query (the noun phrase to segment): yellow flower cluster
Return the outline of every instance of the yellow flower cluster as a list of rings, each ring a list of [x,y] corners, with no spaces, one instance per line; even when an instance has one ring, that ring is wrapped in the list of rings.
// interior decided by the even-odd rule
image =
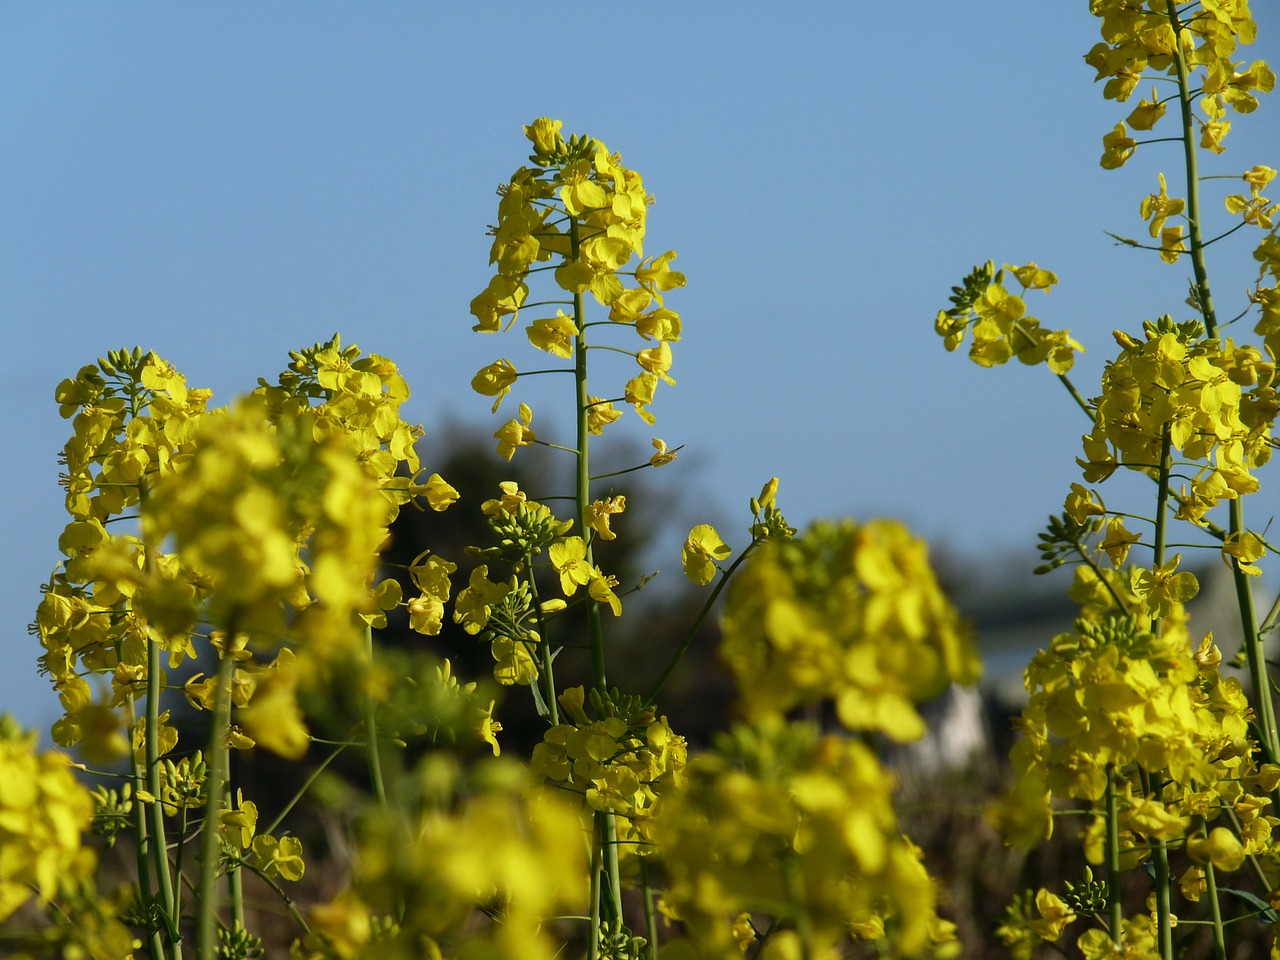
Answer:
[[[1078,919],[1078,913],[1060,897],[1042,887],[1032,897],[1030,890],[1017,898],[1007,910],[1005,919],[996,932],[1014,960],[1032,960],[1039,944],[1059,941],[1066,927]],[[1162,955],[1158,946],[1155,920],[1149,914],[1121,919],[1121,928],[1114,939],[1103,929],[1089,929],[1077,938],[1076,944],[1084,960],[1161,960]]]
[[[730,585],[724,614],[721,654],[744,692],[740,708],[749,717],[785,712],[797,706],[831,699],[840,722],[848,729],[879,731],[900,742],[919,738],[925,725],[914,705],[937,695],[951,682],[973,683],[981,666],[970,632],[937,584],[924,543],[895,521],[877,520],[864,523],[818,523],[798,539],[768,539]]]
[[[1271,232],[1255,249],[1253,257],[1259,264],[1259,274],[1257,283],[1250,299],[1260,307],[1260,317],[1254,331],[1262,338],[1272,358],[1280,357],[1280,236],[1273,227]]]
[[[556,260],[554,279],[559,288],[574,299],[561,302],[573,309],[574,317],[559,309],[554,316],[532,320],[525,330],[531,345],[553,356],[571,360],[585,345],[579,298],[588,293],[608,310],[611,322],[633,326],[643,340],[657,343],[632,353],[641,371],[624,385],[624,398],[648,424],[655,421],[650,409],[659,382],[674,383],[668,372],[672,363],[671,344],[681,339],[681,317],[665,305],[663,293],[684,285],[686,277],[670,268],[676,252],[645,258],[644,239],[649,198],[638,173],[626,167],[601,141],[585,137],[563,138],[560,121],[542,117],[524,129],[534,147],[531,167],[521,167],[502,188],[490,259],[498,272],[470,305],[477,332],[493,333],[512,325],[528,296],[527,277],[536,264]],[[471,385],[480,394],[495,397],[494,411],[520,374],[506,357],[479,371]],[[536,439],[530,427],[533,413],[522,404],[520,420],[511,420],[498,431],[499,452],[509,460],[517,447]],[[591,397],[592,432],[599,432],[619,415],[610,402]],[[629,275],[635,286],[623,283]]]
[[[1014,960],[1032,960],[1035,948],[1045,942],[1055,942],[1060,938],[1065,927],[1076,919],[1076,913],[1059,896],[1042,887],[1033,895],[1028,891],[1016,897],[1007,909],[1004,921],[995,932]]]
[[[834,958],[851,933],[862,939],[891,939],[892,947],[884,955],[917,956],[933,944],[944,957],[955,947],[951,927],[934,914],[934,889],[913,847],[900,833],[891,800],[893,783],[870,748],[844,737],[819,735],[815,727],[767,720],[753,728],[741,726],[721,738],[715,749],[690,761],[687,785],[670,796],[655,829],[669,883],[660,903],[665,914],[683,921],[700,957],[737,958],[755,930],[763,931],[764,956]]]
[[[1239,44],[1251,44],[1258,33],[1246,0],[1216,0],[1197,13],[1184,17],[1174,4],[1146,3],[1141,0],[1091,0],[1091,11],[1100,18],[1101,40],[1085,55],[1085,61],[1097,71],[1096,80],[1105,80],[1104,96],[1122,103],[1129,100],[1148,70],[1166,78],[1178,75],[1180,67],[1189,74],[1202,71],[1198,105],[1206,118],[1199,121],[1202,147],[1220,153],[1231,123],[1224,119],[1228,108],[1242,115],[1258,109],[1257,93],[1270,91],[1275,86],[1275,75],[1264,61],[1255,61],[1244,71],[1234,58]],[[1104,139],[1103,168],[1113,169],[1123,165],[1135,151],[1138,143],[1128,135],[1128,128],[1147,132],[1165,115],[1165,106],[1154,89],[1150,100],[1143,99],[1122,124],[1118,123]]]
[[[422,427],[406,423],[399,414],[410,392],[394,361],[373,353],[364,357],[356,345],[343,346],[337,333],[328,341],[291,354],[291,368],[279,376],[278,386],[261,386],[257,392],[266,398],[274,422],[292,415],[315,416],[312,435],[317,444],[340,435],[354,460],[375,483],[386,505],[375,549],[381,546],[402,505],[410,504],[421,510],[423,500],[434,511],[443,512],[459,499],[459,493],[436,472],[425,477],[415,444],[423,435]],[[404,602],[393,579],[379,584],[378,610],[362,615],[372,627],[386,626],[384,611],[398,605],[408,606],[415,629],[431,634],[439,633],[439,616],[452,591],[449,578],[456,566],[443,558],[431,557],[411,571],[413,581],[420,595]]]
[[[1091,569],[1079,567],[1073,596],[1085,604],[1074,632],[1060,635],[1028,665],[1025,682],[1031,697],[1018,723],[1023,735],[1010,755],[1020,779],[1007,798],[991,806],[990,817],[1012,842],[1031,847],[1052,833],[1050,796],[1093,802],[1096,819],[1085,834],[1085,851],[1094,863],[1103,861],[1104,797],[1114,774],[1122,867],[1136,867],[1156,841],[1183,843],[1194,865],[1211,863],[1222,872],[1238,870],[1246,856],[1270,853],[1272,829],[1280,820],[1265,813],[1280,776],[1280,767],[1261,761],[1249,727],[1254,714],[1238,679],[1219,674],[1220,656],[1209,635],[1192,651],[1180,603],[1166,610],[1159,634],[1151,632],[1151,619],[1118,616],[1117,600],[1132,606],[1137,595],[1126,588],[1124,572],[1105,572],[1105,587]],[[1193,865],[1181,881],[1188,899],[1198,899],[1204,871]],[[1233,823],[1237,832],[1213,823]]]
[[[66,506],[71,518],[58,542],[65,560],[50,578],[33,626],[45,650],[40,665],[52,677],[65,713],[54,727],[55,741],[64,746],[79,745],[87,760],[106,763],[128,751],[122,708],[145,688],[149,645],[155,642],[168,652],[171,667],[194,654],[189,631],[209,585],[172,555],[145,551],[139,537],[107,531],[109,525],[143,506],[152,485],[184,468],[194,453],[196,436],[210,391],[188,388],[183,377],[154,353],[116,351],[58,385],[55,395],[63,418],[72,419],[74,433],[64,446]],[[106,675],[111,691],[95,694],[84,674]],[[141,614],[144,599],[162,614],[153,618]]]
[[[270,651],[291,636],[327,660],[358,638],[354,614],[372,606],[368,583],[389,511],[339,435],[322,443],[314,442],[315,418],[304,413],[286,414],[272,425],[264,399],[258,396],[208,416],[196,434],[196,450],[186,468],[171,481],[155,485],[143,514],[143,534],[147,542],[160,543],[172,536],[180,562],[207,586],[209,598],[205,613],[215,624],[245,635],[256,649]],[[183,614],[148,598],[142,609],[153,619],[174,621]],[[191,629],[198,610],[190,609]]]
[[[1207,639],[1196,657],[1188,646],[1186,631],[1170,613],[1159,635],[1137,629],[1130,619],[1111,619],[1099,625],[1081,619],[1075,633],[1061,634],[1032,660],[1025,677],[1031,697],[1019,723],[1024,736],[1015,747],[1014,762],[1020,772],[1037,775],[1058,796],[1097,800],[1105,793],[1107,766],[1121,768],[1136,762],[1149,771],[1166,770],[1176,783],[1211,785],[1225,778],[1239,778],[1249,750],[1247,739],[1248,704],[1238,681],[1218,675],[1216,651]],[[1180,837],[1184,824],[1174,825]]]
[[[81,846],[82,834],[88,827],[95,808],[91,795],[77,779],[64,755],[54,752],[37,753],[35,733],[20,734],[9,715],[0,715],[0,848],[0,924],[35,894],[42,905],[93,876],[97,861],[92,850]]]
[[[196,654],[195,642],[213,625],[212,643],[236,661],[233,701],[246,725],[260,731],[263,745],[296,756],[307,744],[293,690],[332,662],[356,652],[363,624],[385,624],[385,610],[402,602],[397,582],[372,587],[376,556],[401,505],[424,498],[435,510],[445,509],[458,494],[436,474],[423,483],[415,443],[422,431],[403,422],[397,411],[409,392],[392,362],[342,345],[338,337],[298,353],[276,387],[264,384],[233,408],[208,411],[209,391],[188,388],[182,375],[153,353],[117,351],[58,386],[56,398],[76,431],[65,447],[67,507],[73,518],[58,541],[66,561],[52,577],[34,624],[46,651],[41,662],[53,678],[66,714],[54,727],[57,743],[79,746],[87,759],[104,763],[126,751],[129,706],[148,689],[148,648],[155,643],[168,653],[171,668]],[[453,565],[435,558],[413,577],[424,594],[407,605],[443,606]],[[211,707],[217,682],[196,677],[186,691],[193,706]],[[267,668],[252,658],[300,640],[303,657],[281,656]],[[107,529],[134,507],[142,536]],[[109,676],[111,693],[95,697],[84,672]],[[177,743],[173,729],[161,726],[161,754]],[[232,745],[249,747],[254,740],[239,733]]]
[[[1024,295],[1029,290],[1048,291],[1057,281],[1056,275],[1031,263],[1017,267],[1006,264],[999,272],[990,261],[976,269],[964,280],[964,286],[954,288],[950,308],[939,312],[935,320],[935,331],[944,338],[945,349],[955,351],[971,328],[973,337],[969,357],[984,368],[1004,364],[1015,356],[1024,364],[1033,365],[1044,362],[1055,374],[1064,374],[1074,365],[1075,352],[1083,352],[1083,347],[1069,335],[1069,330],[1050,330],[1041,327],[1038,318],[1028,315]],[[1005,286],[1006,270],[1022,285],[1020,294],[1011,293]]]
[[[582,685],[565,690],[557,699],[571,723],[556,724],[544,733],[543,742],[535,746],[531,762],[532,773],[583,795],[591,809],[618,814],[618,839],[624,853],[646,855],[653,852],[653,830],[665,798],[683,786],[688,749],[684,738],[673,732],[666,719],[631,697],[615,704],[591,690],[590,703],[601,716],[594,720],[586,711],[587,696]]]
[[[507,582],[495,583],[487,580],[488,566],[483,564],[473,570],[467,587],[460,592],[455,605],[454,618],[469,634],[479,634],[479,638],[490,643],[494,662],[494,677],[501,685],[531,685],[539,676],[539,668],[534,653],[542,638],[534,621],[535,615],[530,587],[513,577]]]
[[[1144,324],[1145,340],[1139,341],[1118,331],[1115,335],[1122,352],[1104,371],[1101,397],[1096,404],[1094,429],[1083,438],[1084,456],[1079,462],[1089,483],[1107,479],[1120,464],[1153,475],[1167,434],[1173,450],[1198,469],[1181,490],[1179,518],[1199,522],[1216,504],[1259,489],[1252,470],[1268,461],[1272,448],[1271,427],[1280,408],[1275,391],[1275,361],[1263,357],[1257,348],[1202,337],[1203,327],[1197,322],[1174,324],[1168,318]]]
[[[443,759],[426,763],[418,776],[427,804],[407,818],[377,811],[362,824],[358,836],[359,860],[352,886],[332,902],[312,909],[309,919],[310,933],[291,950],[293,960],[413,960],[454,956],[552,960],[562,947],[548,918],[561,914],[583,916],[587,911],[587,866],[582,839],[584,826],[575,807],[555,791],[528,787],[526,775],[518,766],[495,760],[476,769],[453,810],[454,776]]]

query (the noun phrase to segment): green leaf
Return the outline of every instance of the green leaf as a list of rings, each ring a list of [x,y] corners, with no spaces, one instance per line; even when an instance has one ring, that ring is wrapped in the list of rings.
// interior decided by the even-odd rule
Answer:
[[[1280,918],[1270,904],[1254,894],[1246,891],[1218,886],[1218,892],[1232,895],[1245,901],[1255,908],[1255,915],[1263,922],[1269,924],[1275,924]]]

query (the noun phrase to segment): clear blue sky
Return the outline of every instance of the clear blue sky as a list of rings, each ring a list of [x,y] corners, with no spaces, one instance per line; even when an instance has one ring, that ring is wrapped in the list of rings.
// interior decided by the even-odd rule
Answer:
[[[919,0],[895,21],[887,6],[843,1],[799,4],[687,3],[626,5],[230,3],[216,5],[9,3],[0,7],[0,296],[5,350],[0,581],[0,708],[45,726],[55,705],[33,666],[39,645],[26,633],[63,524],[56,458],[68,430],[52,400],[55,383],[111,348],[139,344],[159,352],[223,403],[285,365],[288,351],[341,331],[345,339],[397,360],[415,393],[406,415],[433,432],[448,417],[471,419],[486,436],[501,422],[467,386],[475,370],[500,356],[530,360],[517,330],[502,339],[471,334],[468,303],[488,280],[486,224],[495,221],[495,187],[526,157],[521,125],[548,114],[620,151],[658,199],[650,214],[649,252],[675,248],[690,284],[670,299],[685,321],[672,372],[680,386],[659,396],[657,434],[689,454],[662,476],[735,518],[769,475],[782,477],[781,502],[794,523],[831,515],[893,515],[974,560],[1029,545],[1072,481],[1083,419],[1044,368],[983,371],[943,349],[931,325],[951,286],[977,261],[1037,262],[1059,273],[1061,286],[1031,307],[1048,327],[1067,327],[1090,348],[1075,376],[1087,396],[1113,348],[1109,330],[1169,311],[1184,317],[1185,270],[1112,245],[1103,230],[1141,236],[1138,201],[1156,188],[1155,171],[1177,172],[1175,145],[1148,146],[1121,172],[1098,167],[1102,135],[1133,106],[1105,102],[1081,58],[1098,36],[1085,2]],[[1280,105],[1273,94],[1260,113],[1242,120],[1210,172],[1238,173],[1258,162],[1280,168]],[[1212,258],[1218,301],[1228,315],[1251,278],[1244,240]],[[1243,56],[1280,62],[1280,7],[1254,3],[1262,39]],[[632,416],[632,433],[647,445],[650,432]]]

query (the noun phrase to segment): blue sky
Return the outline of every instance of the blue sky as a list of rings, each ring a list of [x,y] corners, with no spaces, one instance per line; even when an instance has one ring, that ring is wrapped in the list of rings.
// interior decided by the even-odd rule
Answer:
[[[1185,318],[1186,269],[1115,247],[1103,230],[1141,236],[1138,203],[1165,169],[1176,193],[1177,145],[1148,145],[1120,172],[1100,169],[1101,136],[1133,106],[1105,102],[1081,58],[1097,37],[1086,3],[919,0],[895,21],[886,6],[844,1],[788,5],[710,3],[625,6],[478,4],[4,4],[0,13],[0,306],[6,349],[3,428],[0,611],[6,668],[0,675],[0,707],[45,726],[55,705],[33,666],[38,644],[24,632],[53,563],[63,519],[55,459],[68,431],[52,400],[55,383],[113,347],[139,345],[159,353],[224,402],[285,366],[288,351],[341,331],[345,340],[396,359],[415,393],[405,416],[427,426],[425,458],[446,419],[467,419],[487,436],[501,422],[467,386],[475,370],[501,356],[533,358],[517,330],[502,339],[472,334],[467,304],[488,280],[486,225],[495,220],[496,188],[527,156],[521,125],[546,114],[617,149],[658,200],[650,212],[648,252],[675,248],[689,284],[669,299],[685,320],[672,371],[680,386],[659,395],[655,432],[629,416],[631,434],[645,445],[655,433],[687,453],[662,476],[719,515],[744,516],[746,501],[774,474],[789,518],[894,515],[975,562],[1029,545],[1072,481],[1083,418],[1044,368],[981,369],[943,349],[931,325],[951,286],[979,261],[1036,262],[1058,273],[1062,285],[1030,306],[1048,327],[1068,327],[1089,349],[1074,377],[1087,396],[1112,348],[1110,331],[1168,311]],[[1241,119],[1208,172],[1238,173],[1258,162],[1280,167],[1280,106],[1266,101],[1260,114]],[[1221,311],[1232,315],[1252,277],[1244,240],[1215,247],[1210,266]],[[1261,38],[1243,57],[1280,61],[1280,8],[1254,4]],[[537,422],[555,423],[549,400]]]

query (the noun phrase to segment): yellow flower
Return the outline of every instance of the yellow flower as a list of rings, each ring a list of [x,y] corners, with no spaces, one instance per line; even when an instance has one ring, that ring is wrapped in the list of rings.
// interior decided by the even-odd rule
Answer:
[[[1183,227],[1179,225],[1171,227],[1166,227],[1161,230],[1160,239],[1161,243],[1160,256],[1161,260],[1167,263],[1176,263],[1180,254],[1186,253],[1187,249],[1183,240]]]
[[[1236,870],[1243,864],[1246,854],[1245,848],[1237,837],[1229,829],[1222,827],[1214,827],[1207,837],[1189,837],[1186,844],[1187,855],[1195,863],[1201,865],[1211,862],[1215,868],[1229,872]]]
[[[980,327],[983,322],[989,325],[984,330],[990,329],[990,337],[1006,336],[1009,331],[1011,324],[1026,314],[1026,305],[1021,297],[1009,293],[1001,283],[992,283],[986,289],[973,308],[980,319]],[[979,332],[975,328],[975,336]]]
[[[594,600],[609,607],[615,617],[620,616],[622,607],[620,600],[616,595],[612,588],[617,585],[617,579],[611,576],[596,577],[591,580],[588,587],[588,593]]]
[[[1166,104],[1160,102],[1157,89],[1153,87],[1151,100],[1143,99],[1127,118],[1127,123],[1135,130],[1150,131],[1166,112]]]
[[[1101,549],[1106,552],[1113,565],[1119,567],[1125,563],[1130,546],[1140,540],[1140,535],[1131,533],[1125,528],[1121,518],[1116,517],[1109,520],[1106,527],[1106,535],[1101,545]]]
[[[556,317],[536,320],[527,328],[527,335],[531,343],[539,349],[552,355],[567,359],[572,356],[577,330],[573,320],[558,309]]]
[[[849,729],[876,729],[901,742],[921,736],[925,723],[911,705],[937,696],[950,682],[973,683],[981,669],[970,632],[941,591],[928,560],[927,546],[900,524],[884,520],[865,523],[817,524],[800,538],[768,538],[754,549],[752,558],[730,586],[722,621],[721,654],[743,690],[741,707],[753,716],[781,713],[803,704],[833,700],[838,719]]]
[[[1036,263],[1032,262],[1022,266],[1015,267],[1004,263],[1004,268],[1011,271],[1025,289],[1046,290],[1059,282],[1057,276],[1052,272],[1039,267]]]
[[[541,158],[546,158],[563,152],[566,146],[563,137],[560,133],[563,121],[542,117],[536,120],[531,124],[524,127],[525,134],[533,144],[535,154]]]
[[[1085,931],[1077,940],[1077,946],[1085,960],[1145,960],[1161,956],[1157,943],[1155,921],[1149,916],[1136,916],[1122,920],[1121,941],[1119,945],[1113,942],[1109,933],[1105,929],[1096,928]]]
[[[20,733],[9,715],[0,715],[0,768],[5,772],[0,781],[0,923],[6,920],[35,893],[41,905],[49,902],[62,888],[90,878],[96,863],[93,853],[81,847],[82,833],[88,829],[95,805],[87,789],[76,778],[66,757],[58,752],[37,753],[35,735]]]
[[[650,465],[656,468],[666,465],[676,459],[678,452],[683,446],[672,449],[668,449],[667,444],[661,438],[652,438],[652,444],[656,451],[650,458]]]
[[[477,332],[489,333],[498,332],[501,328],[501,321],[504,316],[511,315],[513,323],[518,310],[528,296],[528,287],[518,279],[498,275],[493,278],[486,289],[471,301],[470,312],[479,321],[472,329]]]
[[[442,478],[438,473],[432,473],[429,478],[424,491],[428,503],[432,510],[440,512],[446,509],[460,498],[459,492]]]
[[[654,374],[645,372],[627,382],[624,388],[624,398],[626,402],[632,404],[637,413],[647,424],[652,425],[655,421],[654,415],[645,408],[654,401],[658,377]]]
[[[548,556],[559,575],[562,591],[567,596],[572,596],[580,586],[585,586],[595,577],[600,576],[594,567],[586,562],[586,542],[580,537],[575,536],[562,539],[550,545],[548,549]]]
[[[500,756],[500,746],[495,735],[503,729],[501,724],[492,717],[495,701],[491,699],[480,720],[479,735],[483,741],[490,744],[495,757]]]
[[[563,169],[560,176],[561,182],[560,197],[566,211],[571,216],[580,218],[586,210],[605,207],[609,204],[607,192],[599,182],[589,179],[591,168],[591,161],[581,160]]]
[[[647,340],[651,338],[672,342],[680,340],[682,328],[681,320],[678,314],[664,307],[647,313],[636,319],[635,324],[637,332],[641,337]]]
[[[239,847],[243,850],[250,847],[255,833],[258,820],[258,811],[255,803],[243,800],[243,790],[237,790],[237,802],[234,810],[222,810],[221,821],[227,833],[231,835]]]
[[[255,836],[252,842],[252,850],[259,867],[265,876],[270,877],[279,876],[287,880],[296,881],[301,879],[305,871],[305,864],[302,857],[302,843],[297,837],[287,836],[278,839],[269,835]]]
[[[527,496],[524,492],[519,490],[518,484],[513,481],[503,481],[498,484],[502,495],[498,498],[487,500],[481,506],[482,513],[487,517],[496,517],[500,513],[515,515],[522,504],[527,503]]]
[[[1115,169],[1123,166],[1136,150],[1137,142],[1128,136],[1126,125],[1122,122],[1116,124],[1112,131],[1103,137],[1104,152],[1100,162],[1101,166],[1105,169]]]
[[[944,338],[944,347],[949,352],[954,351],[963,340],[968,328],[969,321],[966,316],[953,316],[946,311],[939,310],[935,319],[935,332]]]
[[[680,917],[692,942],[690,957],[736,957],[751,928],[749,917],[729,922],[737,913],[757,913],[806,919],[803,939],[797,932],[778,957],[837,957],[852,928],[861,936],[889,936],[880,953],[889,956],[919,956],[928,946],[935,913],[933,884],[908,841],[902,835],[890,800],[893,781],[868,747],[845,737],[820,737],[812,726],[770,722],[738,727],[688,765],[684,787],[669,794],[655,828],[668,880],[664,895],[665,909]],[[791,863],[805,882],[787,887],[778,870],[779,861]],[[895,920],[882,927],[873,918]]]
[[[1250,531],[1234,533],[1227,537],[1222,548],[1223,561],[1230,567],[1237,566],[1243,572],[1251,576],[1258,576],[1261,572],[1255,563],[1265,555],[1265,547],[1262,540],[1255,534]]]
[[[495,679],[504,686],[517,685],[529,685],[539,677],[539,669],[527,642],[515,640],[509,637],[495,635],[491,641],[491,653],[495,662],[493,671]],[[539,639],[536,634],[530,633],[528,639],[531,642]]]
[[[677,382],[667,374],[672,362],[672,351],[667,341],[661,341],[654,347],[640,351],[636,354],[637,362],[645,371],[658,377],[671,386]]]
[[[604,427],[620,419],[623,414],[611,402],[595,396],[589,396],[587,413],[588,421],[588,432],[594,435],[602,435]]]
[[[677,257],[676,251],[668,251],[659,257],[642,261],[636,270],[635,277],[641,287],[652,294],[660,305],[662,300],[659,292],[685,286],[686,280],[684,274],[669,270],[669,263]]]
[[[750,945],[758,940],[749,912],[737,914],[731,925],[731,934],[739,949],[745,954]]]
[[[682,560],[686,575],[692,582],[704,587],[714,578],[716,570],[716,561],[726,560],[733,551],[722,539],[714,527],[708,524],[699,524],[692,528],[682,550]]]
[[[441,600],[424,594],[407,602],[410,629],[427,636],[435,636],[439,634],[443,626],[443,620],[445,608]]]
[[[1265,189],[1270,182],[1277,176],[1277,170],[1261,165],[1256,165],[1242,175],[1242,179],[1248,183],[1253,197],[1258,198],[1261,190]]]
[[[1056,941],[1061,935],[1066,926],[1076,919],[1076,913],[1061,898],[1044,888],[1036,892],[1034,903],[1040,917],[1028,920],[1028,926],[1045,941]]]
[[[1021,774],[1015,781],[1006,794],[990,802],[983,813],[986,821],[1004,837],[1006,843],[1028,850],[1033,849],[1053,835],[1053,816],[1050,792],[1043,779],[1029,774]]]
[[[1212,120],[1201,125],[1201,135],[1200,146],[1218,154],[1224,153],[1225,148],[1221,143],[1230,130],[1231,125],[1229,121],[1221,120]]]
[[[1168,196],[1165,177],[1162,172],[1158,176],[1160,188],[1158,193],[1149,195],[1140,204],[1140,214],[1144,220],[1150,220],[1149,231],[1152,238],[1158,237],[1168,217],[1181,215],[1185,208],[1185,200],[1178,198],[1172,198]]]
[[[527,445],[537,440],[536,434],[531,428],[532,411],[526,403],[521,403],[519,408],[520,418],[510,420],[495,432],[494,437],[499,440],[497,448],[497,453],[508,461],[512,460],[515,451],[518,447]]]
[[[509,360],[503,358],[478,371],[471,383],[473,390],[483,396],[496,396],[491,412],[496,412],[505,396],[518,377],[518,373]]]
[[[1174,556],[1172,560],[1151,570],[1135,569],[1131,575],[1131,587],[1140,600],[1145,602],[1149,616],[1161,620],[1172,612],[1175,604],[1184,603],[1194,597],[1198,591],[1198,581],[1191,572],[1175,572],[1181,558],[1180,554]]]
[[[1081,525],[1085,524],[1090,516],[1103,516],[1106,512],[1105,505],[1097,496],[1096,492],[1077,483],[1071,483],[1071,490],[1064,503],[1065,511],[1076,523]]]
[[[588,506],[584,513],[584,521],[604,540],[612,540],[616,538],[616,534],[610,529],[610,516],[625,512],[626,504],[626,499],[623,494],[603,500],[597,500]]]
[[[468,634],[476,635],[487,626],[492,606],[500,602],[510,591],[511,587],[505,583],[493,583],[487,580],[487,565],[482,564],[476,567],[471,573],[468,586],[460,592],[455,602],[453,616],[454,622],[460,624]]]
[[[239,712],[239,719],[247,734],[260,745],[288,759],[298,760],[305,754],[311,739],[296,697],[298,679],[292,652],[287,649],[281,651],[271,668],[264,672],[253,697],[248,706]]]
[[[1207,891],[1207,884],[1205,871],[1202,867],[1192,865],[1182,874],[1178,881],[1183,896],[1189,901],[1198,902]]]

